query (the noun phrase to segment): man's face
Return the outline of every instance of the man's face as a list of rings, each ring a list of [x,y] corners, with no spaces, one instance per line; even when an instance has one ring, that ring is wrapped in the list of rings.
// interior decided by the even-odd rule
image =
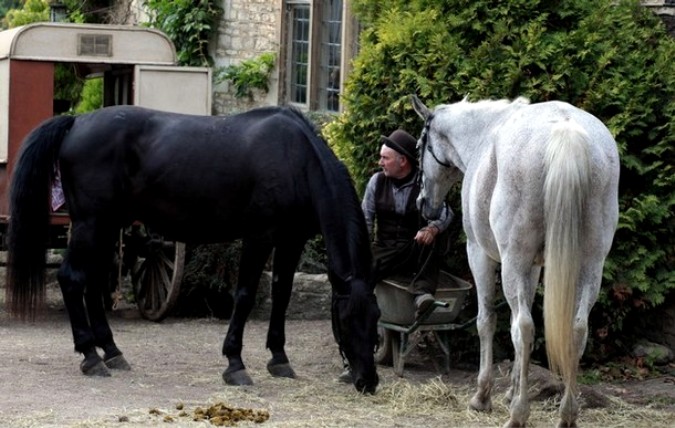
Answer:
[[[402,155],[385,145],[382,145],[380,152],[379,166],[382,167],[385,176],[395,178],[402,178],[406,175],[403,166],[405,159]]]

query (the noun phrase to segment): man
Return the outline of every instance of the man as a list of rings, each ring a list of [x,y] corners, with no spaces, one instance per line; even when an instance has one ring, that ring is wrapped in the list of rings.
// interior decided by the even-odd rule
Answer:
[[[410,292],[414,295],[417,314],[423,314],[433,303],[439,274],[440,254],[434,247],[439,234],[446,230],[454,215],[452,211],[446,204],[439,219],[434,221],[427,221],[422,218],[417,208],[416,201],[420,191],[420,181],[418,177],[416,140],[405,131],[399,129],[387,136],[382,136],[379,165],[383,170],[374,174],[367,184],[362,205],[369,233],[374,236],[373,249],[376,281],[393,276],[410,283]],[[347,365],[338,380],[347,383],[352,381],[350,369]]]
[[[438,221],[427,221],[422,218],[417,208],[416,201],[420,191],[420,179],[418,178],[416,140],[404,130],[398,129],[387,137],[382,136],[379,165],[383,169],[371,177],[367,186],[362,204],[369,232],[374,235],[373,249],[377,280],[396,275],[410,281],[410,290],[415,297],[415,302],[418,314],[424,313],[433,302],[439,274],[440,254],[433,247],[438,235],[446,230],[454,215],[446,204]]]

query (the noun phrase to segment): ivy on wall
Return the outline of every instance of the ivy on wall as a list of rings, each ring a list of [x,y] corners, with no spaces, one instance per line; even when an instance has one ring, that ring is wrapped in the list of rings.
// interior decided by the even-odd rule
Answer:
[[[228,81],[235,87],[235,97],[240,98],[247,97],[252,98],[254,88],[266,92],[269,90],[269,80],[276,61],[276,54],[271,52],[266,52],[257,57],[252,58],[245,60],[240,63],[219,69],[216,73],[216,82]]]
[[[145,4],[149,17],[148,26],[161,30],[171,39],[176,47],[179,64],[187,66],[210,66],[214,63],[208,51],[209,42],[216,33],[223,10],[220,6],[218,1],[210,0],[146,0]]]

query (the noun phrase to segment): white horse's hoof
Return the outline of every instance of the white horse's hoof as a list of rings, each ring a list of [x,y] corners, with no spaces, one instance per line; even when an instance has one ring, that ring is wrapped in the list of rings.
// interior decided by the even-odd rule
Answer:
[[[485,399],[481,399],[480,394],[475,394],[472,398],[469,403],[469,408],[472,410],[482,412],[491,412],[492,408],[491,400],[489,398]]]

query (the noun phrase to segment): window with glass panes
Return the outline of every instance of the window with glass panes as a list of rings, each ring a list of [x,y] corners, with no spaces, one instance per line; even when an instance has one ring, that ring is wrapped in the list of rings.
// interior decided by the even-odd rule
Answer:
[[[310,8],[308,4],[292,4],[290,10],[292,31],[291,32],[291,49],[290,72],[290,102],[306,104],[308,93],[309,49],[310,21]]]
[[[343,51],[343,18],[345,4],[343,0],[285,0],[285,55],[284,90],[283,101],[302,105],[309,110],[339,111],[340,107],[341,76],[345,55]]]
[[[342,20],[342,0],[332,0],[324,2],[321,26],[321,59],[319,73],[319,108],[324,110],[333,111],[339,111],[340,74],[341,58]]]

